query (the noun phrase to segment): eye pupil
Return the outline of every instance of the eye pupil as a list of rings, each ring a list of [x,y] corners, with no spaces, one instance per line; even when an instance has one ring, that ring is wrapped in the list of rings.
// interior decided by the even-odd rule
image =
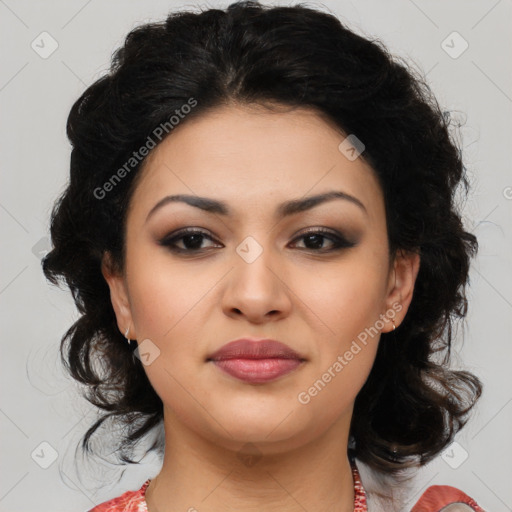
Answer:
[[[200,249],[203,239],[203,234],[199,234],[195,233],[197,234],[192,234],[186,235],[182,237],[184,245],[189,249]],[[192,239],[192,243],[186,243],[186,241]]]
[[[306,242],[305,245],[309,248],[320,248],[323,244],[323,242],[324,236],[320,234],[312,234],[310,235],[306,235],[304,238],[305,241],[313,239],[313,247],[309,246]]]

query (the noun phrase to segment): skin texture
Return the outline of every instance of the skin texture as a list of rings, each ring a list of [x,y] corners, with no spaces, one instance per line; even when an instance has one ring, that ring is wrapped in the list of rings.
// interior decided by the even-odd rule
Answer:
[[[374,336],[306,405],[297,400],[300,392],[307,391],[351,346],[354,339],[390,310],[400,309],[392,319],[398,328],[410,303],[419,266],[418,255],[399,253],[393,262],[389,258],[383,194],[373,171],[361,157],[351,161],[337,148],[346,135],[312,109],[272,112],[256,106],[228,105],[181,124],[149,155],[127,213],[126,264],[122,275],[113,271],[106,254],[103,269],[121,333],[130,325],[129,337],[140,343],[148,338],[161,353],[144,369],[163,403],[166,449],[162,471],[149,485],[146,496],[150,512],[184,511],[192,507],[201,511],[347,511],[352,510],[353,484],[346,450],[354,401],[369,374],[375,357],[380,335]],[[290,346],[306,359],[299,368],[275,381],[264,384],[248,384],[223,373],[206,358],[227,342],[246,336],[276,339]],[[274,213],[280,203],[335,190],[354,196],[365,208],[345,199],[330,200],[308,210],[280,219]],[[158,201],[170,194],[191,194],[227,202],[232,216],[209,213],[180,202],[169,203],[145,218]],[[190,240],[176,239],[176,245],[193,255],[175,254],[158,240],[187,226],[205,231],[200,253],[192,253]],[[310,240],[303,231],[321,227],[337,232],[356,245],[327,252],[335,244],[328,237]],[[236,249],[246,237],[253,237],[263,252],[249,264]],[[385,316],[381,332],[393,330],[392,322]],[[257,453],[250,463],[240,455]]]

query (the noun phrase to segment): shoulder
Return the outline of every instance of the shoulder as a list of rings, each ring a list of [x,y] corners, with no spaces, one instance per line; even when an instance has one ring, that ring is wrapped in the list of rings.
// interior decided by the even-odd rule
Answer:
[[[446,485],[433,485],[426,489],[410,512],[486,512],[475,501],[475,500],[457,488]]]
[[[151,480],[147,480],[140,489],[136,490],[128,491],[117,497],[102,503],[89,510],[88,512],[147,512],[147,506],[145,500],[145,491],[150,481]]]

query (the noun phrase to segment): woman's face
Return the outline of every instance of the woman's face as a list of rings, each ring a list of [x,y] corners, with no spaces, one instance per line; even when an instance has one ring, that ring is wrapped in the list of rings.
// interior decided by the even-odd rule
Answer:
[[[235,449],[248,442],[275,452],[312,441],[337,423],[348,429],[354,400],[371,371],[381,333],[399,325],[409,305],[418,264],[417,258],[406,256],[389,261],[383,194],[371,168],[342,144],[345,136],[312,111],[302,109],[285,113],[273,113],[252,107],[223,107],[179,126],[149,155],[127,215],[125,275],[119,276],[105,272],[121,333],[130,325],[130,338],[137,338],[145,371],[164,405],[166,419],[220,445]],[[301,356],[299,361],[234,361],[237,371],[258,368],[244,379],[228,373],[209,357],[226,343],[244,337],[273,339],[285,344]],[[206,198],[210,211],[178,200],[161,202],[165,197],[177,195]],[[276,366],[293,370],[271,379],[265,371]],[[308,198],[334,192],[340,195],[321,201],[304,202]],[[186,227],[197,234],[182,233]]]

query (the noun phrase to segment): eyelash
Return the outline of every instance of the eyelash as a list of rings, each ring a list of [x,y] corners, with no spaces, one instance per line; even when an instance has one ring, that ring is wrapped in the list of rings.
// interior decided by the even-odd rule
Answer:
[[[331,249],[309,249],[305,248],[301,250],[317,253],[330,253],[353,247],[357,244],[348,240],[335,232],[321,228],[312,228],[300,234],[294,241],[313,235],[319,235],[332,241],[334,245]],[[187,253],[190,255],[203,253],[206,249],[183,249],[176,247],[176,242],[190,235],[200,235],[212,241],[215,241],[208,233],[202,230],[194,228],[187,228],[166,236],[158,241],[159,245],[166,247],[174,253],[181,254]]]

